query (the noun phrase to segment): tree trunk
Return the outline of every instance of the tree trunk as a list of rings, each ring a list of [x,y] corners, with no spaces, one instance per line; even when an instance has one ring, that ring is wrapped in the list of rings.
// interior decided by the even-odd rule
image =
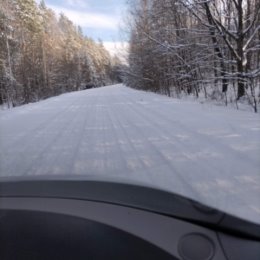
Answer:
[[[239,100],[243,95],[244,97],[245,91],[245,83],[243,73],[244,72],[243,65],[242,61],[238,61],[237,63],[238,79],[238,83],[237,87],[238,85],[237,92],[237,100]]]

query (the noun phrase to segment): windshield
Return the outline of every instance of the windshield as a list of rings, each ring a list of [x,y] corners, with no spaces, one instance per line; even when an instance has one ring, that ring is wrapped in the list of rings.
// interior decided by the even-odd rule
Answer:
[[[259,15],[260,5],[255,1],[241,1],[246,12],[241,13],[237,5],[228,5],[226,0],[216,4],[212,1],[202,4],[198,1],[161,1],[157,0],[121,1],[90,1],[72,0],[65,1],[1,0],[0,7],[0,174],[3,181],[7,178],[61,179],[69,177],[82,178],[114,179],[125,182],[134,182],[179,194],[244,219],[260,224],[260,122],[259,111],[260,83],[259,64],[260,58]],[[247,33],[240,39],[241,30]]]

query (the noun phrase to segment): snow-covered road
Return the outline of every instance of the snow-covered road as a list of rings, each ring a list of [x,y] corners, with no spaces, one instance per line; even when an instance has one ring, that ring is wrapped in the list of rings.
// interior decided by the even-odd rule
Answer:
[[[103,175],[140,181],[177,192],[215,207],[226,210],[231,213],[260,223],[260,118],[258,114],[168,98],[163,96],[135,90],[119,85],[66,94],[36,103],[0,112],[0,176],[29,175]]]

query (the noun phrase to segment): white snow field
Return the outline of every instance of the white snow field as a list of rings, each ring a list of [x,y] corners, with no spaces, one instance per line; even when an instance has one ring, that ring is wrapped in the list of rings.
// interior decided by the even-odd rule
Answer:
[[[0,176],[61,175],[89,175],[114,177],[125,180],[137,181],[168,190],[184,195],[235,215],[260,223],[260,116],[251,112],[233,110],[222,107],[212,106],[170,98],[155,94],[131,89],[121,85],[104,87],[66,94],[43,101],[0,112]]]

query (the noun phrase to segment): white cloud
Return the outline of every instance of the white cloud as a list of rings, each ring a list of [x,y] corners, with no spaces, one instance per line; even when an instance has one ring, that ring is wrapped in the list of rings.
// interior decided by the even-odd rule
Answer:
[[[121,61],[125,63],[127,59],[129,44],[128,42],[112,42],[106,41],[104,42],[103,43],[104,47],[107,49],[112,56],[117,55],[120,59]]]
[[[66,4],[70,6],[84,8],[85,8],[89,5],[87,5],[85,0],[66,0]]]
[[[101,28],[108,29],[117,30],[119,20],[120,19],[113,16],[96,13],[85,11],[80,11],[72,10],[65,8],[57,6],[51,5],[49,5],[50,8],[54,10],[57,14],[62,13],[63,13],[74,23],[83,27],[96,28]],[[70,0],[73,1],[79,1],[77,0]]]

